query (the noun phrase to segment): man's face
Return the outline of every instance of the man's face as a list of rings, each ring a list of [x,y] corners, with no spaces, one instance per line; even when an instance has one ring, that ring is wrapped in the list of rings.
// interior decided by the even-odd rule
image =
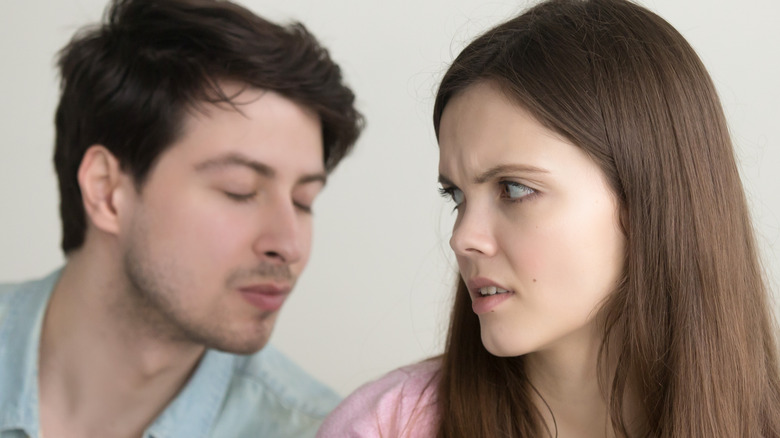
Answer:
[[[262,348],[268,340],[278,312],[305,265],[310,253],[312,226],[311,205],[325,183],[321,126],[316,114],[274,92],[248,89],[235,98],[240,112],[228,106],[205,105],[203,112],[195,111],[188,115],[181,138],[162,154],[122,218],[119,240],[129,288],[120,305],[136,317],[157,336],[237,353],[250,353]]]

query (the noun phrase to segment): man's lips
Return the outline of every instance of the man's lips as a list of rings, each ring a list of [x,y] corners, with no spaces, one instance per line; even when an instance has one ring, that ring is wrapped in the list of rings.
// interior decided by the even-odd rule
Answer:
[[[264,283],[266,284],[258,284],[250,285],[238,288],[243,298],[255,307],[263,311],[272,312],[279,310],[288,296],[291,290],[291,286],[286,284]]]

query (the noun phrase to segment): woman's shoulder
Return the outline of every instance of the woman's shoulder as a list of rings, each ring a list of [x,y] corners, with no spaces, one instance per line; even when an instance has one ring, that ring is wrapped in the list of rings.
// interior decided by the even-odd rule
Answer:
[[[436,406],[435,399],[440,363],[438,359],[433,359],[397,369],[376,380],[363,385],[343,401],[328,417],[323,424],[317,436],[318,438],[381,437],[402,437],[406,438],[431,436],[436,423]]]
[[[366,396],[377,395],[386,397],[391,396],[406,398],[417,398],[429,393],[432,395],[435,391],[435,381],[439,371],[440,365],[439,359],[431,359],[422,362],[402,367],[388,373],[376,380],[365,384],[355,391],[354,395],[362,395]]]

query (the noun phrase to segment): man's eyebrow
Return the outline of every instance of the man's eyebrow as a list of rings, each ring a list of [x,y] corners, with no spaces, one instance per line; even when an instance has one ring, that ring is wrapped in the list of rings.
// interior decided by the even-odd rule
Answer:
[[[198,163],[195,167],[196,171],[205,171],[209,170],[235,166],[245,167],[250,169],[262,176],[270,178],[274,177],[277,172],[269,166],[260,162],[238,154],[228,154]]]
[[[474,184],[482,184],[492,179],[501,174],[518,172],[544,174],[549,174],[549,171],[538,167],[527,165],[507,164],[509,165],[499,165],[491,168],[477,176],[474,180]],[[455,184],[445,176],[440,174],[438,180],[441,184],[449,186],[455,186]]]
[[[239,154],[228,154],[222,156],[204,161],[195,166],[196,171],[205,171],[209,170],[235,166],[245,167],[266,178],[272,178],[276,176],[276,171],[271,167],[263,163]],[[297,184],[301,185],[318,182],[325,186],[327,179],[327,175],[325,171],[304,175],[298,179]]]
[[[319,182],[324,186],[326,185],[327,181],[327,175],[325,172],[306,175],[298,179],[297,184],[301,185]]]

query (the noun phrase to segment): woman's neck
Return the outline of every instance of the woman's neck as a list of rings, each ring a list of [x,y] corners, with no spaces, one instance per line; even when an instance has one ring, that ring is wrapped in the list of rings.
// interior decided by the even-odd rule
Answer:
[[[526,355],[524,360],[527,376],[536,393],[532,395],[532,399],[553,436],[557,435],[561,437],[615,437],[611,424],[606,387],[610,386],[615,373],[616,362],[607,357],[600,363],[599,357],[603,340],[595,322],[587,327],[560,340],[548,348]]]

